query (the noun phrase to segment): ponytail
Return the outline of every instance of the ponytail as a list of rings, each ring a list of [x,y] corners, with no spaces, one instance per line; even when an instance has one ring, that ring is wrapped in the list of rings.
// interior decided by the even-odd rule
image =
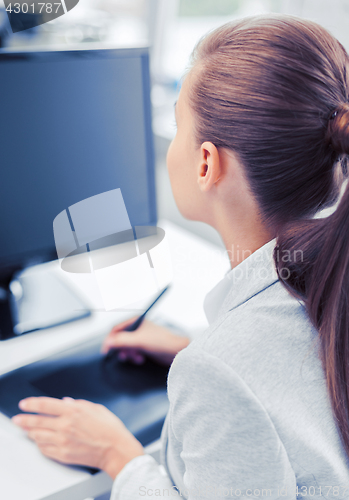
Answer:
[[[310,319],[319,332],[322,361],[334,414],[346,451],[349,457],[349,186],[347,186],[338,207],[329,217],[322,219],[313,219],[288,225],[278,237],[274,257],[279,277],[289,291],[304,300]],[[349,105],[345,104],[341,109],[334,112],[330,119],[327,136],[328,144],[341,155],[349,154]],[[283,250],[288,250],[290,256],[297,256],[296,260],[285,265],[278,257]],[[345,155],[339,163],[345,175],[347,172],[347,160]]]

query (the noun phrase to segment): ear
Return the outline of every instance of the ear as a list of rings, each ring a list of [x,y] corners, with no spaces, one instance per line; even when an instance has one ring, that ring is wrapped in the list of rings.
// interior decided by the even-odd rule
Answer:
[[[205,192],[209,191],[220,178],[222,174],[222,164],[218,150],[211,142],[204,142],[200,147],[200,157],[198,169],[198,184],[201,191]]]

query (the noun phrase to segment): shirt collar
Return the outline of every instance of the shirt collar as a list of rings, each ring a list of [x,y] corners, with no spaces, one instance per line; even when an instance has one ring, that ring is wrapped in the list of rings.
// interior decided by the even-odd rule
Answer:
[[[219,316],[237,307],[278,280],[273,258],[273,252],[277,239],[273,239],[250,255],[237,266],[229,271],[225,276],[206,296],[204,303],[204,309],[209,325]]]

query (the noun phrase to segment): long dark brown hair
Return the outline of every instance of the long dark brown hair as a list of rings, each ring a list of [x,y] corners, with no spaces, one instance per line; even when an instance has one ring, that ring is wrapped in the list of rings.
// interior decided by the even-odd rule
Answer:
[[[333,215],[321,219],[313,217],[320,209],[333,205],[339,198],[342,185],[347,175],[346,156],[349,152],[349,57],[342,45],[325,29],[312,22],[289,16],[252,17],[225,25],[202,39],[194,50],[191,72],[193,76],[189,93],[189,100],[195,114],[196,137],[198,142],[210,141],[218,148],[222,147],[231,149],[239,156],[252,191],[259,205],[266,226],[274,228],[277,239],[274,258],[279,277],[288,290],[303,300],[311,320],[319,332],[322,359],[335,418],[349,457],[349,187],[345,191]],[[285,255],[286,250],[290,257],[288,262],[281,262],[278,255]]]

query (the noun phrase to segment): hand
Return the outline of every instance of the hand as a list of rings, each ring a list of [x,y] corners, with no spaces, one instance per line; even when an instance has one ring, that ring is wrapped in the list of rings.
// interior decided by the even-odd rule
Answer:
[[[22,410],[37,413],[42,415],[19,414],[13,417],[12,421],[28,432],[28,437],[35,441],[42,453],[46,456],[63,463],[84,465],[104,470],[114,479],[124,466],[135,457],[145,454],[142,445],[125,426],[119,418],[102,405],[83,400],[75,400],[71,398],[58,399],[46,397],[32,397],[20,401],[19,406]]]
[[[135,363],[140,364],[145,361],[145,355],[164,365],[169,366],[177,353],[188,345],[190,341],[189,338],[174,334],[166,328],[155,324],[149,320],[144,320],[138,329],[132,332],[125,331],[124,328],[133,322],[137,318],[132,318],[115,326],[111,331],[104,341],[102,347],[102,352],[105,353],[112,349],[119,349],[118,357],[122,360],[130,360]]]

